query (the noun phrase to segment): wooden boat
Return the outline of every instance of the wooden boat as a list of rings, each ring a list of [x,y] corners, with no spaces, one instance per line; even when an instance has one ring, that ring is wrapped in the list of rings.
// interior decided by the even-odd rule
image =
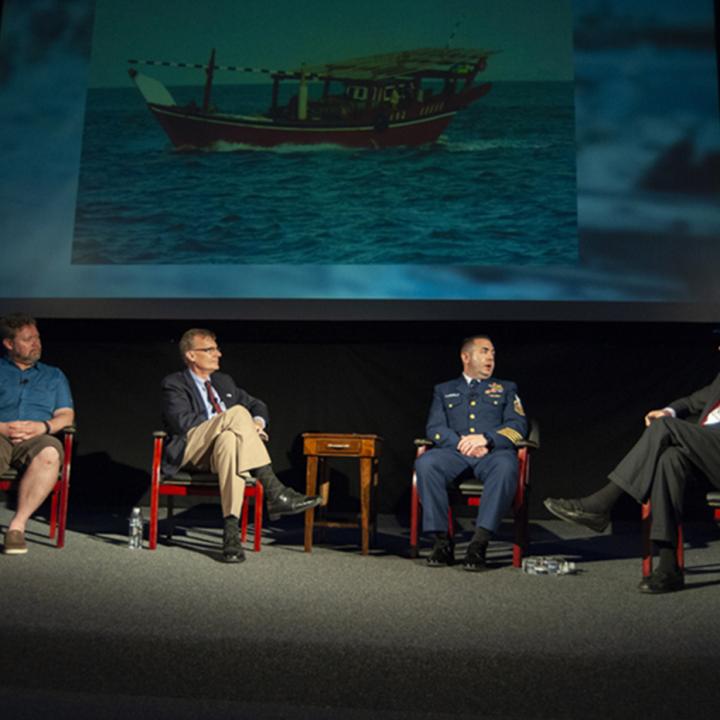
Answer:
[[[437,141],[457,113],[490,91],[491,83],[476,83],[477,75],[484,71],[492,51],[480,50],[427,48],[377,55],[322,65],[302,66],[300,70],[288,71],[216,65],[214,48],[206,65],[147,60],[129,60],[132,65],[140,64],[204,69],[206,78],[202,102],[177,105],[170,91],[158,80],[130,68],[129,73],[153,114],[176,148],[210,150],[229,146],[275,147],[281,145],[333,144],[356,148],[381,148],[423,145]],[[211,101],[213,77],[217,70],[266,73],[272,78],[271,103],[268,111],[257,115],[235,114],[218,109]],[[287,102],[280,102],[283,83],[294,83],[298,89]]]

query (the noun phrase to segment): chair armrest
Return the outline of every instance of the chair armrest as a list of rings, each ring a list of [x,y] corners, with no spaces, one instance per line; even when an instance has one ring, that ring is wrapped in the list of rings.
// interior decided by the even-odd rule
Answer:
[[[521,448],[526,447],[530,449],[538,449],[540,446],[540,436],[539,425],[537,421],[533,419],[529,419],[529,426],[530,424],[528,438],[519,441],[516,445],[517,448]],[[427,438],[414,438],[414,444],[417,448],[424,447],[433,447],[435,443],[431,440]]]
[[[75,435],[77,432],[77,427],[74,425],[68,425],[60,431],[61,433],[69,435]]]
[[[168,434],[164,431],[154,431],[153,433],[153,437],[156,438],[166,438]]]
[[[540,446],[540,434],[539,425],[536,420],[531,418],[529,422],[530,427],[529,430],[528,438],[520,441],[516,444],[518,448],[526,447],[530,449],[538,449]]]

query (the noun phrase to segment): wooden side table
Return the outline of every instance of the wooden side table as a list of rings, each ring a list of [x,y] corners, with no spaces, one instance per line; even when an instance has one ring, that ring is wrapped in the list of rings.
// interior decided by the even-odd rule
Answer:
[[[360,523],[324,521],[315,521],[314,508],[306,511],[305,520],[304,551],[312,552],[314,526],[323,527],[361,527],[362,554],[367,555],[369,551],[369,534],[371,511],[371,490],[378,486],[378,464],[382,446],[382,438],[376,435],[320,433],[303,433],[303,451],[307,458],[306,481],[306,495],[313,495],[317,493],[318,473],[320,481],[320,493],[323,498],[323,505],[327,504],[329,489],[329,479],[328,466],[324,458],[335,457],[359,458],[360,474],[360,494],[361,514]]]

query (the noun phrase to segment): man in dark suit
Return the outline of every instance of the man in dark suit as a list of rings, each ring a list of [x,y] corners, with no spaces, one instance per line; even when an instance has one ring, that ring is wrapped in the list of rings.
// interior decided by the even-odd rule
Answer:
[[[238,387],[230,376],[218,371],[221,354],[214,332],[203,329],[190,329],[182,336],[179,348],[187,369],[168,376],[162,381],[163,405],[163,418],[170,437],[164,446],[163,473],[174,474],[181,466],[218,473],[222,510],[224,519],[223,556],[227,562],[240,562],[245,559],[239,536],[239,520],[246,480],[251,472],[262,483],[270,516],[296,514],[318,505],[322,498],[305,496],[283,485],[275,475],[265,444],[269,416],[266,404]]]
[[[624,491],[640,503],[650,499],[652,511],[651,537],[659,557],[658,565],[648,579],[644,577],[638,588],[641,592],[655,594],[680,590],[684,585],[683,574],[677,563],[677,529],[682,517],[684,491],[687,480],[695,473],[700,473],[720,488],[720,374],[712,383],[689,396],[675,401],[664,408],[648,412],[645,417],[645,430],[636,444],[609,475],[609,483],[593,495],[576,499],[549,498],[544,502],[548,510],[562,519],[589,527],[601,533],[609,524],[611,508]]]
[[[528,425],[515,383],[494,378],[495,351],[492,341],[484,334],[465,339],[460,354],[464,373],[460,378],[436,385],[427,423],[426,432],[435,445],[417,459],[416,466],[418,489],[423,509],[423,530],[434,535],[435,543],[426,563],[431,567],[450,566],[454,561],[454,545],[448,534],[448,488],[464,476],[473,475],[485,484],[476,520],[476,529],[467,551],[463,565],[468,572],[486,570],[486,551],[490,538],[511,506],[517,485],[518,466],[516,444],[526,436]]]

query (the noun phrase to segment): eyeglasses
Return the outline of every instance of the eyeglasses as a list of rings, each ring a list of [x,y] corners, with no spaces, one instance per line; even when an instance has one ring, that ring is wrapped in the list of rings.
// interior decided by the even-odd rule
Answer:
[[[220,348],[216,346],[210,346],[212,347],[200,348],[193,348],[192,351],[197,352],[201,352],[206,353],[212,355],[216,354],[220,354],[221,352]]]

